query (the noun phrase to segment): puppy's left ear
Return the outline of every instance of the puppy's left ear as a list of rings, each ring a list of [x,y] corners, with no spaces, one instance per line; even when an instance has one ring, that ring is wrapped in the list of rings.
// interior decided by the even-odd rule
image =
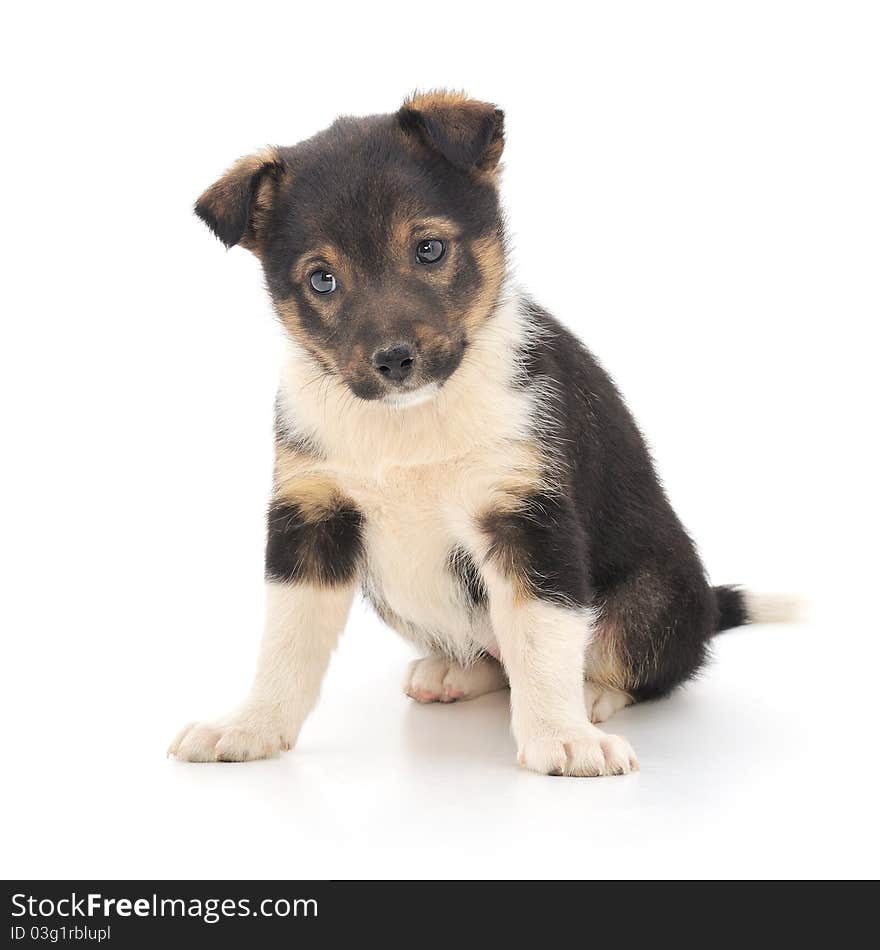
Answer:
[[[492,104],[468,98],[465,94],[440,90],[422,94],[416,94],[404,102],[397,114],[399,124],[405,132],[419,139],[424,146],[439,153],[454,166],[462,170],[492,172],[497,168],[504,147],[504,113]]]
[[[266,232],[278,184],[285,167],[276,148],[270,148],[240,159],[217,181],[206,190],[197,201],[194,208],[195,212],[228,248],[237,244],[257,252]]]

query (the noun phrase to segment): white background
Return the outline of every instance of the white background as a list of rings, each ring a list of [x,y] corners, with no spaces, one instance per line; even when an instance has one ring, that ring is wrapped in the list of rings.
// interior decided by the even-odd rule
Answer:
[[[10,877],[373,877],[852,876],[877,875],[877,322],[880,317],[879,13],[873,3],[410,3],[20,4],[6,13],[0,59],[4,92],[1,393],[2,427],[3,844],[0,871]],[[698,542],[713,580],[804,594],[814,603],[810,623],[740,630],[717,641],[716,659],[699,682],[668,700],[625,711],[613,724],[640,753],[642,773],[618,779],[548,779],[517,770],[503,692],[458,706],[415,707],[399,690],[410,649],[360,608],[336,653],[321,703],[292,754],[249,766],[191,766],[164,759],[166,744],[185,721],[224,712],[247,688],[261,627],[263,514],[270,484],[272,408],[280,346],[256,260],[239,248],[227,253],[191,213],[192,200],[239,155],[268,143],[293,144],[342,114],[392,111],[413,87],[461,86],[507,110],[505,195],[521,282],[583,337],[616,377],[651,443],[672,500]]]

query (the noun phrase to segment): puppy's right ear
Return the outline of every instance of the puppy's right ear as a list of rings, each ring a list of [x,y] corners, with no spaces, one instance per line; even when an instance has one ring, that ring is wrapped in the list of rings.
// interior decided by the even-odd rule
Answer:
[[[195,212],[228,248],[238,244],[256,252],[265,234],[279,181],[285,168],[276,148],[269,148],[256,154],[239,159],[225,175],[207,189],[197,201],[194,208]]]

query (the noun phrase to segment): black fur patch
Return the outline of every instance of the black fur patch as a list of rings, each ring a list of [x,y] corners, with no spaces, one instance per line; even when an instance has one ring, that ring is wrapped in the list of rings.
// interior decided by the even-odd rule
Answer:
[[[265,567],[267,579],[287,582],[306,581],[329,586],[353,581],[363,554],[362,527],[362,515],[354,506],[342,504],[320,521],[310,521],[304,518],[299,507],[294,504],[276,504],[269,509]]]
[[[748,624],[750,620],[746,608],[742,590],[734,586],[717,586],[714,590],[719,609],[718,632]]]
[[[550,493],[536,493],[524,499],[521,508],[515,511],[490,512],[481,519],[481,527],[491,540],[489,555],[505,573],[526,583],[530,593],[539,597],[583,606],[589,603],[591,594],[584,531],[568,498]]]

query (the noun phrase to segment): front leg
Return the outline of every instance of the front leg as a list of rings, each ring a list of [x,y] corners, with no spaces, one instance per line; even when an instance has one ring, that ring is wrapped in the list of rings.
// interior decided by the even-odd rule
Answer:
[[[319,505],[312,496],[307,502],[278,501],[270,508],[266,560],[266,621],[255,677],[246,701],[231,714],[214,721],[190,724],[179,732],[168,751],[180,759],[194,762],[251,760],[268,757],[295,745],[301,726],[317,702],[320,687],[332,651],[345,624],[352,601],[361,547],[359,513],[330,491]]]
[[[585,705],[584,676],[586,650],[594,629],[593,612],[589,606],[589,589],[584,540],[564,500],[547,494],[533,496],[480,518],[480,535],[483,558],[483,576],[489,598],[491,620],[511,689],[512,732],[517,743],[519,764],[539,773],[590,776],[627,773],[639,767],[634,753],[626,739],[604,733],[592,724]]]

